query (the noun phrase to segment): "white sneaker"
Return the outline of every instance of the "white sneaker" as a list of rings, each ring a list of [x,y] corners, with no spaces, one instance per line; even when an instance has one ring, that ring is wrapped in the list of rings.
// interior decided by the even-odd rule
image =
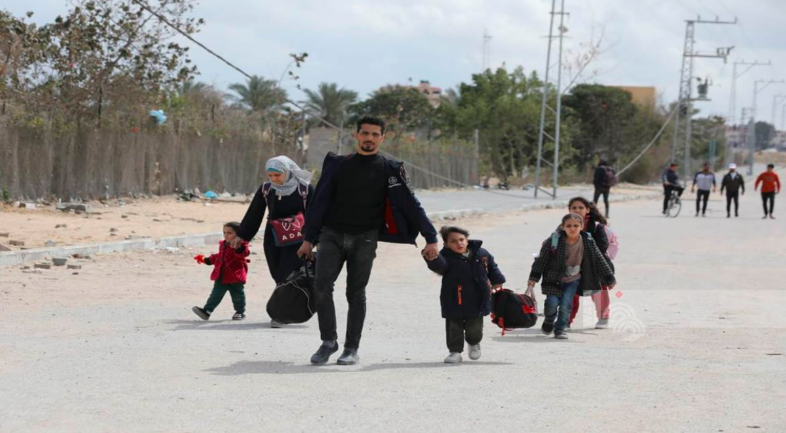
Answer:
[[[283,328],[284,326],[284,324],[277,321],[271,319],[270,323],[270,327],[273,328]]]
[[[609,327],[609,319],[599,319],[595,327],[595,329],[608,329]]]
[[[453,364],[459,363],[462,362],[462,358],[461,353],[457,352],[452,352],[444,359],[444,363]]]
[[[470,345],[469,348],[469,358],[472,360],[476,360],[480,359],[482,354],[480,344],[476,344],[478,345]]]

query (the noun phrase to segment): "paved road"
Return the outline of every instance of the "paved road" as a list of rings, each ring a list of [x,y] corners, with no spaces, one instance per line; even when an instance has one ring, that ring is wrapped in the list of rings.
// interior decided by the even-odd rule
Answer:
[[[708,218],[662,218],[657,200],[617,204],[612,223],[623,244],[617,262],[620,298],[613,298],[612,330],[595,331],[592,308],[583,309],[568,342],[544,337],[535,329],[511,332],[503,338],[487,321],[481,361],[445,366],[444,325],[439,316],[439,279],[428,272],[414,247],[381,246],[369,291],[368,319],[361,347],[361,365],[312,367],[307,360],[319,343],[315,321],[281,330],[268,329],[264,306],[271,288],[259,255],[252,256],[248,321],[230,322],[231,304],[227,298],[209,323],[196,320],[188,308],[204,301],[209,291],[209,268],[195,266],[189,257],[202,249],[172,254],[150,252],[114,255],[84,262],[78,276],[60,268],[33,275],[16,268],[3,269],[0,281],[0,431],[135,432],[257,431],[274,432],[422,432],[534,431],[541,432],[782,432],[786,421],[786,325],[783,259],[786,255],[785,219],[761,221],[758,196],[745,195],[741,218],[726,220],[720,196],[714,194]],[[524,286],[533,253],[564,212],[550,210],[461,221],[496,256],[513,289]],[[339,327],[344,327],[343,283],[338,284]]]

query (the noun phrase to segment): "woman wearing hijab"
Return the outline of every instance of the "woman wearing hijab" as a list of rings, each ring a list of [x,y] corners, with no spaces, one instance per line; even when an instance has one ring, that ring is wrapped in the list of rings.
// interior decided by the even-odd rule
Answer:
[[[262,185],[256,193],[243,219],[237,232],[238,243],[251,240],[257,235],[267,210],[268,216],[264,234],[264,252],[271,276],[277,284],[282,282],[302,263],[296,254],[302,242],[301,229],[308,204],[314,188],[310,185],[311,173],[301,169],[296,163],[286,156],[279,156],[266,161],[266,171],[270,180]],[[274,321],[270,324],[276,328],[279,324]]]

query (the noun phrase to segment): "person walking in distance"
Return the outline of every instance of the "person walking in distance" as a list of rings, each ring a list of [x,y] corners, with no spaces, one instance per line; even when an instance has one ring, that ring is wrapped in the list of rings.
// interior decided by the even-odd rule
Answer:
[[[593,184],[595,188],[593,202],[596,206],[601,195],[604,199],[605,211],[605,217],[609,218],[609,200],[610,188],[616,185],[617,181],[616,173],[608,163],[602,158],[595,170],[593,178]]]
[[[366,288],[376,254],[378,241],[408,244],[414,244],[419,232],[426,239],[427,245],[421,253],[426,259],[433,260],[438,254],[437,233],[411,188],[403,163],[379,155],[379,149],[385,138],[385,122],[373,117],[363,117],[358,122],[354,136],[357,141],[357,152],[346,156],[329,153],[325,158],[321,175],[305,218],[305,240],[298,251],[298,256],[311,257],[314,244],[319,243],[314,289],[322,344],[310,359],[312,364],[325,364],[338,349],[336,315],[333,297],[334,284],[346,262],[347,270],[346,296],[349,303],[344,351],[336,362],[341,365],[355,365],[359,360],[358,350],[366,312]]]
[[[767,170],[759,175],[756,180],[754,189],[757,191],[760,184],[764,211],[764,215],[763,219],[767,219],[768,215],[770,219],[775,219],[774,214],[773,216],[775,195],[780,193],[781,186],[778,175],[774,171],[774,164],[767,164]]]
[[[671,163],[667,169],[663,171],[662,180],[664,187],[664,191],[663,214],[666,215],[668,208],[669,200],[673,191],[677,191],[678,197],[682,195],[684,188],[679,183],[679,176],[677,172],[679,165],[676,163]]]
[[[725,189],[726,194],[727,212],[727,218],[731,218],[731,206],[733,200],[734,206],[735,217],[739,217],[739,201],[740,191],[743,196],[745,192],[745,183],[743,178],[736,170],[736,164],[732,163],[729,166],[729,172],[723,177],[721,187],[720,193],[723,194]]]
[[[701,209],[702,218],[706,216],[707,203],[711,192],[715,192],[717,188],[715,175],[711,172],[709,163],[704,163],[702,171],[695,173],[691,192],[692,194],[698,185],[698,192],[696,202],[696,217],[698,217]]]

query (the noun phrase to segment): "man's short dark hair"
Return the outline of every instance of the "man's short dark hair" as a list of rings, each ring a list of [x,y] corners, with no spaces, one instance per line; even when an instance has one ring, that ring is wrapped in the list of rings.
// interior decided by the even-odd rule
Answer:
[[[771,168],[774,169],[775,167],[775,165],[773,164],[769,164],[768,163],[767,168]]]
[[[670,163],[670,167],[679,166],[679,164],[675,162],[671,162],[673,163]]]
[[[357,125],[357,132],[360,132],[361,128],[363,124],[375,125],[381,127],[381,132],[384,136],[386,127],[383,120],[376,117],[370,116],[364,116],[358,120]]]
[[[452,233],[458,233],[463,235],[467,238],[469,238],[469,232],[465,229],[459,227],[453,226],[443,226],[440,230],[440,234],[444,242],[446,243],[449,235]]]

